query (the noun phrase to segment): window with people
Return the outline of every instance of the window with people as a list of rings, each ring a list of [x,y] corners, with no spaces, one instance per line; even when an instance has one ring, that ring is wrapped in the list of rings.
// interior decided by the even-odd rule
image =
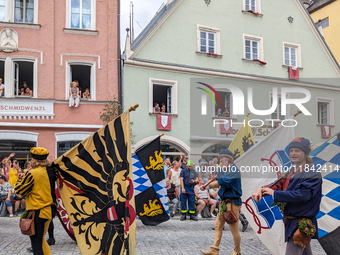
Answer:
[[[153,84],[153,110],[152,112],[157,114],[160,113],[172,113],[172,86],[170,85],[157,84]]]
[[[217,105],[215,105],[215,117],[219,117],[230,118],[232,117],[231,111],[232,113],[232,108],[231,110],[232,104],[232,96],[231,92],[222,91],[218,91],[218,94],[221,100],[222,104],[223,105],[220,105],[219,100],[216,95],[215,98]]]
[[[14,88],[15,96],[22,96],[33,97],[34,72],[34,62],[30,61],[14,61]]]
[[[93,70],[91,65],[70,64],[70,75],[69,77],[72,82],[70,83],[69,92],[69,106],[72,107],[78,107],[81,99],[87,100],[91,99],[95,99],[91,92],[92,86],[92,79],[93,75],[92,72]]]

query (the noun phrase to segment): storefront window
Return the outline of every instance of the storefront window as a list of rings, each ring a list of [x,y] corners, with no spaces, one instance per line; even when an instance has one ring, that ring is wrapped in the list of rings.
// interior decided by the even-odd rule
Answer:
[[[169,157],[171,162],[175,160],[177,160],[177,162],[180,158],[180,155],[185,155],[185,154],[181,149],[174,145],[169,143],[163,142],[161,142],[161,146],[162,154],[163,158],[165,158]]]
[[[24,164],[30,157],[30,150],[31,148],[36,146],[36,142],[20,141],[9,141],[3,140],[1,141],[0,142],[0,159],[10,155],[11,153],[15,153],[15,154],[14,158],[19,161],[19,166],[23,168]]]
[[[66,142],[58,142],[57,145],[57,157],[61,156],[63,154],[74,147],[75,146],[80,142],[82,141],[68,141]]]
[[[218,158],[219,152],[224,149],[228,149],[228,148],[230,144],[216,144],[209,147],[205,150],[204,150],[202,154],[202,158],[207,162],[208,162],[214,158]]]

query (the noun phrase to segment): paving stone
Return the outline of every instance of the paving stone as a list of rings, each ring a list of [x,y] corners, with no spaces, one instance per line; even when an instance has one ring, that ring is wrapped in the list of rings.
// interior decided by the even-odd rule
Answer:
[[[137,219],[136,248],[136,255],[178,255],[182,254],[187,255],[200,255],[199,249],[208,250],[213,243],[214,239],[214,230],[211,229],[214,227],[214,220],[202,220],[195,222],[188,220],[184,221],[180,221],[178,216],[166,222],[154,227],[150,226],[145,226]],[[19,254],[29,254],[26,249],[31,246],[29,237],[21,234],[19,227],[19,218],[2,217],[0,220],[0,255]],[[50,247],[52,255],[80,255],[80,252],[76,244],[67,234],[64,230],[58,219],[54,219],[56,244]],[[240,232],[241,236],[241,244],[242,254],[247,255],[269,255],[271,254],[260,241],[253,230],[249,227],[244,233]],[[233,247],[233,241],[231,233],[226,225],[220,247],[220,254],[227,255],[231,254]],[[314,255],[326,255],[317,240],[312,240],[311,244]]]

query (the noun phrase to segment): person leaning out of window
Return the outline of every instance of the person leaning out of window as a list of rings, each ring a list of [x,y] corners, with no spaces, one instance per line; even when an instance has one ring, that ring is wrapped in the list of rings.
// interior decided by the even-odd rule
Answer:
[[[2,78],[0,78],[0,97],[2,97],[4,93],[5,86],[2,82]]]
[[[90,99],[91,99],[91,96],[89,88],[86,88],[84,93],[83,94],[83,98]]]
[[[79,88],[77,87],[77,83],[74,81],[73,81],[69,89],[69,107],[78,107],[79,105],[80,100],[79,93]]]

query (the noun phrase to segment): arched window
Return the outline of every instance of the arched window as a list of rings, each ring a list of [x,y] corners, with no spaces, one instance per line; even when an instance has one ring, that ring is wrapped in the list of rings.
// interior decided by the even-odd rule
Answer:
[[[180,156],[181,155],[185,155],[185,152],[184,152],[178,147],[170,143],[166,142],[161,142],[161,146],[162,154],[163,158],[170,158],[171,162],[174,160],[179,160]]]
[[[205,150],[202,153],[202,158],[208,162],[214,158],[218,158],[219,152],[224,149],[228,149],[228,148],[230,144],[216,144],[209,147]]]

